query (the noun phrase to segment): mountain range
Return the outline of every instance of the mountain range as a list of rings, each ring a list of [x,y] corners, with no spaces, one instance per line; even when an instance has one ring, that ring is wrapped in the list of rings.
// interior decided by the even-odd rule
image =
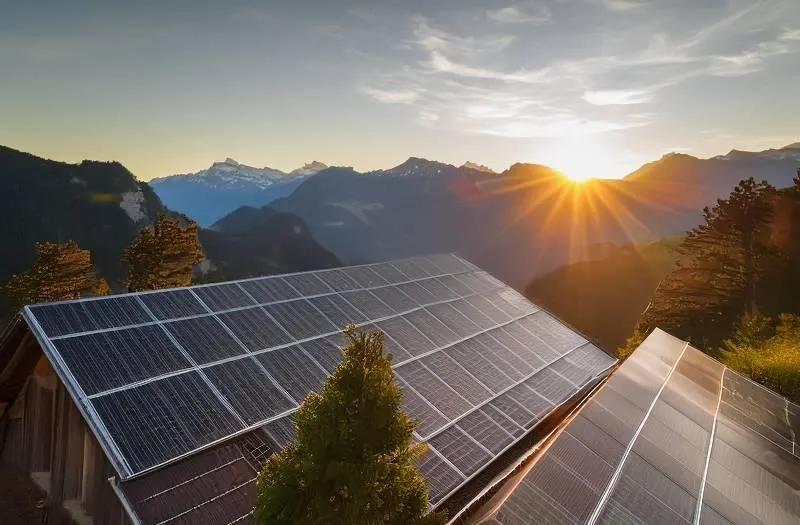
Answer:
[[[350,168],[328,168],[305,180],[287,197],[277,199],[265,207],[243,207],[213,224],[213,230],[241,233],[278,211],[302,217],[320,243],[346,262],[375,261],[424,253],[457,251],[521,290],[531,279],[570,263],[602,257],[609,246],[651,241],[682,234],[701,221],[703,207],[728,194],[739,180],[751,176],[767,180],[779,187],[790,186],[800,162],[800,148],[795,144],[785,148],[758,153],[733,152],[706,160],[682,154],[668,154],[619,180],[592,180],[578,185],[568,181],[556,171],[542,165],[516,164],[499,174],[470,163],[460,167],[414,157],[393,168],[362,174]]]
[[[149,183],[164,204],[170,209],[190,216],[202,226],[207,226],[241,206],[252,205],[263,206],[278,198],[287,196],[305,180],[316,173],[328,167],[316,160],[288,173],[268,167],[257,168],[241,164],[229,157],[225,161],[213,163],[209,168],[195,173],[182,174],[152,179]]]
[[[61,242],[74,239],[82,248],[89,249],[100,274],[108,279],[114,289],[119,290],[125,269],[121,260],[123,251],[140,229],[149,224],[162,212],[170,213],[149,185],[138,180],[121,163],[87,161],[71,164],[49,160],[8,148],[0,146],[0,275],[0,289],[10,276],[29,269],[34,262],[34,244],[38,241]],[[328,267],[340,264],[336,257],[316,243],[303,220],[290,214],[272,213],[269,218],[241,233],[224,233],[200,228],[199,237],[208,262],[202,266],[208,277],[233,278],[254,275]]]

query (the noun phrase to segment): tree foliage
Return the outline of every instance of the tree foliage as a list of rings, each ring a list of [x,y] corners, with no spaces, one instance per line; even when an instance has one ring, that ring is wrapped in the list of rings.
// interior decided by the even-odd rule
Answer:
[[[62,243],[39,242],[35,244],[36,260],[31,270],[13,276],[4,287],[16,311],[26,304],[74,299],[87,294],[103,296],[111,292],[105,279],[99,278],[92,263],[90,251],[82,249],[73,240]]]
[[[715,205],[704,210],[704,222],[688,233],[680,248],[681,255],[675,270],[662,281],[640,323],[639,330],[646,333],[656,326],[695,343],[717,346],[730,331],[737,318],[744,312],[754,314],[758,311],[759,285],[772,267],[775,256],[771,239],[771,222],[773,213],[775,189],[766,182],[758,182],[751,178],[739,183],[727,199],[719,199]]]
[[[730,367],[748,376],[796,402],[800,402],[800,352],[797,347],[800,340],[800,316],[788,314],[781,314],[771,336],[768,324],[771,320],[763,318],[745,320],[744,325],[751,325],[743,330],[748,335],[744,339],[741,333],[737,333],[733,338],[725,341],[725,348],[722,352],[723,362]],[[765,329],[756,337],[752,337],[752,324],[758,327],[764,325]]]
[[[201,263],[204,259],[198,238],[198,231],[196,223],[190,221],[184,227],[179,220],[162,214],[155,223],[142,229],[125,250],[123,260],[127,263],[128,271],[125,281],[129,291],[139,291],[186,286],[191,283],[193,266]]]
[[[349,342],[344,351],[344,360],[324,384],[320,395],[311,392],[293,418],[297,440],[269,459],[258,479],[258,494],[253,514],[258,524],[370,524],[431,525],[444,523],[442,514],[427,514],[427,491],[424,481],[412,462],[424,452],[424,445],[413,445],[412,434],[415,424],[401,409],[402,393],[394,381],[390,356],[383,353],[383,333],[358,332],[351,326],[345,331]]]

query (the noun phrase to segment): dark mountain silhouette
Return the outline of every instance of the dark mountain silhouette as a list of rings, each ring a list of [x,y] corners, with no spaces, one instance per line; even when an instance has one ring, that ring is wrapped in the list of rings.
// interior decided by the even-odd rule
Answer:
[[[152,222],[160,212],[168,211],[147,183],[137,181],[133,174],[117,162],[84,161],[76,165],[49,160],[0,146],[0,270],[0,287],[12,275],[29,269],[34,261],[34,243],[38,241],[60,242],[73,239],[83,248],[90,250],[99,272],[117,289],[125,270],[121,261],[122,253],[139,229]],[[211,264],[219,275],[229,278],[332,266],[339,261],[315,242],[301,218],[285,214],[275,215],[271,220],[255,223],[234,233],[221,233],[200,229],[200,240]]]

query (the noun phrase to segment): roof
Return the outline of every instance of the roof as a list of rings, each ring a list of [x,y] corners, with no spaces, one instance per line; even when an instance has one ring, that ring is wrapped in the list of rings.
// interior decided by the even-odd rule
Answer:
[[[218,492],[201,492],[209,498],[231,498],[230,463],[215,464],[243,439],[258,440],[274,451],[293,438],[290,418],[309,391],[316,390],[341,360],[341,327],[350,322],[384,331],[386,350],[393,355],[393,367],[404,396],[404,408],[418,423],[414,438],[430,445],[419,466],[428,483],[431,506],[441,504],[565,403],[580,395],[584,386],[607,374],[617,362],[568,327],[490,275],[455,255],[441,255],[185,288],[27,306],[22,314],[117,472],[119,493],[135,518],[144,523],[179,522],[187,515],[165,508],[157,515],[141,505],[167,490],[182,494],[186,473],[206,465],[189,478]],[[223,523],[246,518],[253,500],[240,497],[245,504],[227,506]],[[239,469],[234,479],[243,483],[236,494],[247,492],[247,469]],[[235,460],[257,472],[262,461]],[[186,508],[190,500],[175,505]]]
[[[800,523],[800,407],[730,369],[696,349],[658,329],[612,374],[604,386],[577,413],[543,452],[526,468],[510,479],[464,522],[512,525],[532,523],[584,524],[605,523],[693,523],[728,524],[751,523],[790,524]]]

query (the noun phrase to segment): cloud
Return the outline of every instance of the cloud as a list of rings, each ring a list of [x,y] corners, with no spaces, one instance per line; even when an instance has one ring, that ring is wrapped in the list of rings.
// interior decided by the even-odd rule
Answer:
[[[640,90],[606,90],[604,91],[586,91],[583,96],[583,100],[591,104],[600,106],[611,105],[628,105],[645,103],[650,101],[651,97],[647,92]]]
[[[490,19],[500,23],[511,24],[547,24],[551,19],[551,12],[547,7],[535,2],[526,2],[524,3],[511,5],[506,7],[487,11],[486,16]]]
[[[562,9],[575,5],[575,1],[590,1],[614,11],[637,11],[637,24],[626,23],[616,13],[592,14],[591,26],[599,29],[581,32],[553,24],[532,32],[519,20],[532,14],[537,3],[520,1],[498,9],[452,13],[439,24],[432,18],[417,16],[410,19],[410,35],[399,55],[381,62],[395,67],[378,72],[383,81],[366,81],[361,84],[379,89],[361,90],[379,102],[414,106],[410,116],[416,123],[437,129],[516,138],[564,137],[617,132],[649,125],[659,117],[655,112],[640,112],[641,105],[655,100],[662,91],[687,82],[713,76],[733,77],[752,74],[765,68],[772,58],[795,53],[800,49],[800,29],[790,23],[800,21],[791,5],[797,0],[774,0],[753,3],[749,0],[730,0],[722,7],[697,10],[693,18],[686,19],[686,11],[661,2],[624,0],[566,0],[551,4],[554,20]],[[574,17],[558,18],[559,23],[577,23]],[[486,26],[486,17],[497,23]],[[497,33],[498,24],[503,24],[503,33]]]
[[[375,88],[367,86],[361,86],[360,91],[368,95],[379,102],[387,104],[412,104],[418,101],[421,96],[421,92],[410,89],[400,90],[388,90]]]
[[[651,1],[639,0],[589,0],[593,3],[598,3],[607,9],[614,11],[630,11],[639,10],[650,5]]]

